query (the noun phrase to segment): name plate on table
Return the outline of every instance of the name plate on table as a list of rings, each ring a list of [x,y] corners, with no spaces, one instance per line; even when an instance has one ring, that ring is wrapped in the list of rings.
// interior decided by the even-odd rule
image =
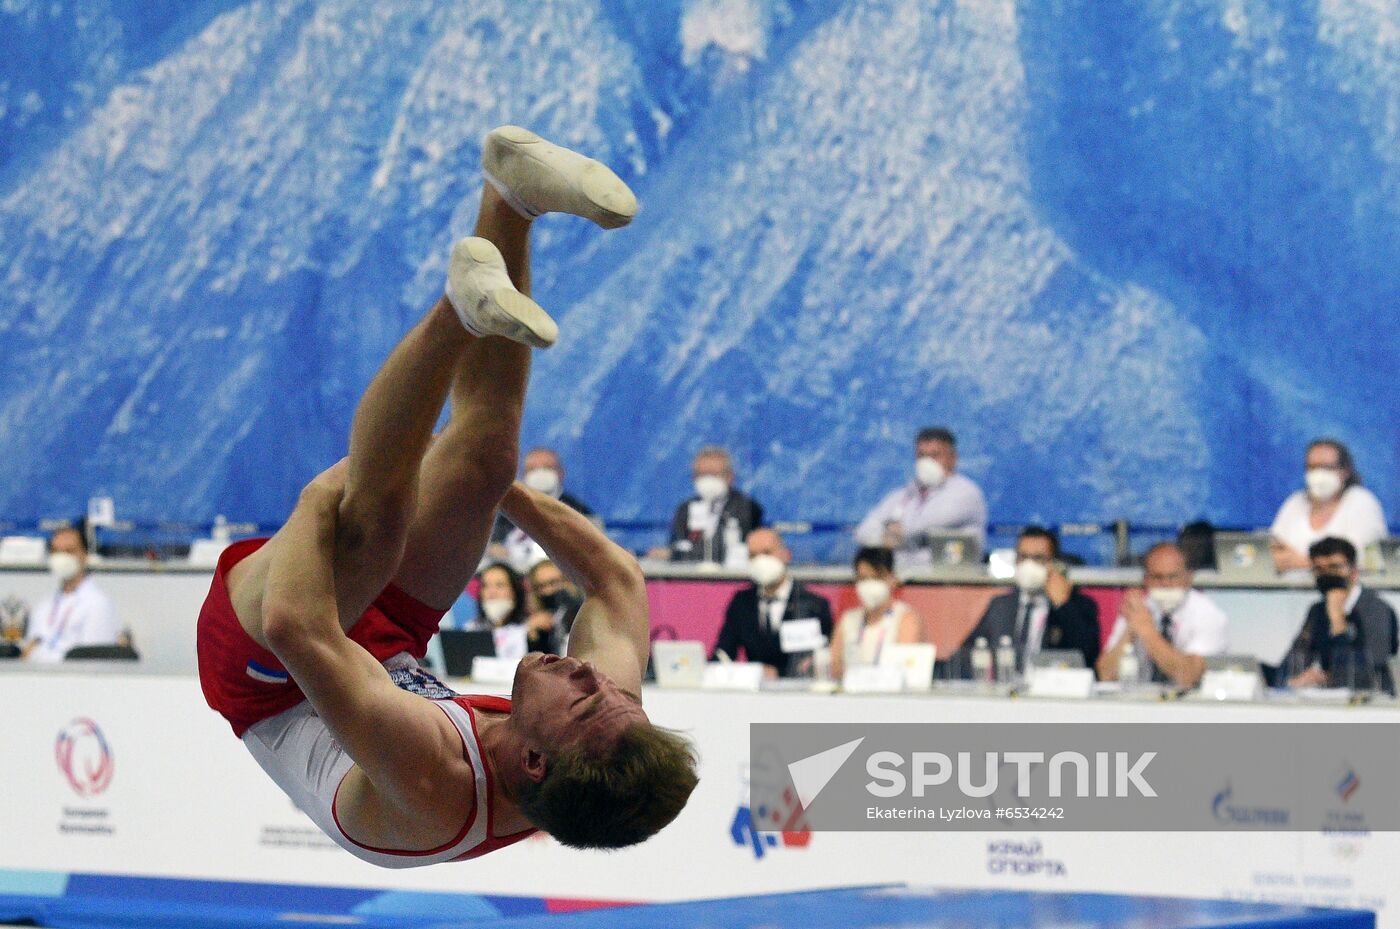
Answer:
[[[847,669],[842,680],[843,690],[848,693],[899,693],[904,691],[906,678],[904,668],[893,665],[862,665]]]
[[[483,656],[478,656],[473,659],[471,670],[471,678],[473,682],[491,684],[512,684],[520,659]]]
[[[1200,696],[1205,699],[1220,701],[1260,701],[1264,695],[1264,687],[1262,677],[1257,671],[1229,668],[1230,669],[1208,670],[1202,676],[1200,687]]]
[[[1087,668],[1045,667],[1032,668],[1028,677],[1028,692],[1030,696],[1081,699],[1086,699],[1091,695],[1095,681],[1094,672]]]
[[[932,689],[932,673],[936,657],[936,647],[930,643],[887,644],[880,655],[880,665],[898,669],[903,677],[903,688],[907,691],[928,691]]]
[[[696,532],[707,533],[712,531],[717,527],[718,516],[713,512],[709,503],[704,501],[691,501],[688,506],[687,517],[687,527],[690,532]]]
[[[711,662],[706,667],[701,685],[702,689],[713,690],[742,691],[757,692],[761,687],[765,667],[761,663],[719,662]]]
[[[780,647],[783,653],[787,654],[811,652],[823,647],[828,643],[821,631],[820,621],[816,618],[788,620],[781,622],[779,627]]]
[[[197,539],[192,542],[187,558],[189,565],[197,567],[212,568],[216,566],[220,556],[230,543],[213,539]]]

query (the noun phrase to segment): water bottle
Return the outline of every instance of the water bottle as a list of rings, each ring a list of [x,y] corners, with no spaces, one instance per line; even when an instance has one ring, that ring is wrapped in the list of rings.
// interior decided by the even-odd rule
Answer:
[[[730,516],[726,521],[723,530],[724,552],[724,567],[731,569],[742,570],[748,566],[748,554],[737,519]]]
[[[1001,635],[995,654],[996,678],[999,683],[1014,683],[1016,676],[1016,657],[1011,635]]]
[[[993,679],[993,656],[986,637],[978,637],[974,643],[971,658],[974,680],[980,683],[990,683]]]
[[[211,538],[215,541],[224,544],[228,544],[231,536],[231,532],[226,519],[221,513],[215,517],[211,533]]]
[[[1128,686],[1140,683],[1140,669],[1136,649],[1130,646],[1120,655],[1118,670],[1118,679],[1121,685]]]

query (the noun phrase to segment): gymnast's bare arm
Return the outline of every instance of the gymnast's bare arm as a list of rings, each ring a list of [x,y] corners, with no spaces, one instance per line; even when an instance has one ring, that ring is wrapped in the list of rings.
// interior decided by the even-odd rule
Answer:
[[[336,739],[356,763],[341,787],[340,802],[365,832],[396,834],[395,821],[444,812],[454,829],[470,809],[471,797],[463,809],[463,789],[473,781],[470,777],[443,777],[462,764],[460,737],[445,715],[429,702],[396,688],[381,665],[365,650],[346,636],[339,623],[333,566],[338,505],[344,493],[344,467],[323,473],[306,487],[285,527],[269,566],[262,606],[263,633],[270,649],[277,655]]]
[[[638,694],[649,653],[649,617],[644,577],[635,557],[609,539],[586,518],[558,500],[515,482],[503,497],[501,508],[516,526],[538,542],[563,570],[572,576],[587,596],[569,633],[569,655],[591,662],[623,689]]]

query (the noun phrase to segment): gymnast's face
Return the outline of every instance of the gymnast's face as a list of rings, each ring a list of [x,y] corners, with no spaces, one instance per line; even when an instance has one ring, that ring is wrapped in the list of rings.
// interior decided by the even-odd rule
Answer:
[[[623,730],[634,723],[648,721],[638,696],[620,688],[605,674],[588,662],[543,653],[531,653],[520,662],[512,688],[512,720],[520,729],[527,742],[543,751],[580,745],[587,751],[606,752]]]

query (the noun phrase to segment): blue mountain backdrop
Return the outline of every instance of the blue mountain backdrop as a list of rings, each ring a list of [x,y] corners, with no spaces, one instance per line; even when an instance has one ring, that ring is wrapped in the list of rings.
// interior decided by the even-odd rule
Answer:
[[[342,454],[353,405],[381,359],[441,289],[450,242],[469,231],[480,186],[479,141],[494,124],[516,122],[609,162],[637,191],[644,209],[628,230],[606,234],[573,217],[547,217],[536,230],[536,298],[562,322],[561,344],[536,358],[525,440],[561,449],[573,491],[611,518],[663,518],[689,487],[688,457],[703,442],[731,446],[744,484],[779,518],[853,520],[911,471],[910,437],[922,424],[948,424],[960,437],[963,468],[986,488],[994,520],[1265,523],[1300,478],[1305,441],[1329,433],[1350,442],[1367,483],[1395,510],[1399,395],[1389,387],[1400,348],[1400,3],[1386,0],[18,0],[0,10],[0,518],[27,520],[80,511],[91,493],[108,492],[128,517],[278,521],[308,477]]]

